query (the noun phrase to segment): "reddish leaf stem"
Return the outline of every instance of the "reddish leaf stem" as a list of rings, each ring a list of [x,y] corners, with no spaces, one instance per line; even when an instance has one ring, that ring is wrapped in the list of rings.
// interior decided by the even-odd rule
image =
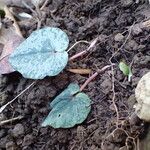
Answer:
[[[88,78],[87,80],[85,81],[85,83],[81,86],[80,91],[83,91],[83,90],[99,74],[105,71],[106,69],[110,68],[112,65],[108,65],[99,70],[98,68],[97,72],[94,73],[91,77]],[[113,64],[114,65],[114,64]]]
[[[87,50],[85,50],[83,51],[78,53],[69,58],[69,61],[71,61],[87,53]]]
[[[85,50],[76,54],[71,57],[70,57],[69,61],[71,61],[85,54],[92,48],[93,48],[98,40],[98,38],[95,39],[91,42],[89,47]],[[76,43],[73,45],[73,47],[80,42],[82,42],[86,43],[84,42],[89,43],[86,41],[80,41]],[[71,47],[68,51],[73,48]]]

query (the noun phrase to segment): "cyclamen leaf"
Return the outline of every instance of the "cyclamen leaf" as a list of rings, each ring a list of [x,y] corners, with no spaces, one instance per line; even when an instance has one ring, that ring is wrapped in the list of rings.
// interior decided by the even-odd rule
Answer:
[[[63,70],[66,65],[68,61],[68,54],[65,50],[67,49],[69,42],[68,36],[61,29],[52,27],[48,27],[35,31],[22,43],[16,49],[11,55],[9,60],[14,69],[22,74],[25,78],[38,79],[42,79],[47,76],[54,76],[58,74]]]
[[[68,87],[67,89],[66,89],[52,101],[50,105],[52,109],[42,124],[42,126],[46,126],[49,125],[55,128],[69,128],[74,126],[74,125],[82,123],[87,117],[91,109],[91,101],[90,99],[85,93],[79,92],[79,86],[76,84],[71,83]]]

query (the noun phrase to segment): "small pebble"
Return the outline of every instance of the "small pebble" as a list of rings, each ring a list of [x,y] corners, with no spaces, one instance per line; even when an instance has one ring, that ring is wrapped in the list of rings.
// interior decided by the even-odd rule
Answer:
[[[16,141],[16,143],[18,146],[22,145],[23,139],[19,139],[19,137]]]
[[[105,78],[104,80],[101,84],[101,88],[103,92],[103,93],[108,94],[111,90],[112,86],[111,88],[112,85],[111,84],[110,78],[109,80],[106,76],[106,80]]]
[[[13,132],[13,136],[16,137],[17,137],[24,134],[24,128],[22,124],[16,124],[12,132]]]
[[[128,7],[132,5],[133,4],[133,0],[121,0],[121,3],[123,7]]]
[[[7,148],[6,147],[6,143],[8,142],[8,138],[10,137],[6,136],[0,139],[0,150],[3,149]]]
[[[0,132],[0,138],[2,138],[5,134],[6,133],[4,129],[1,129]]]
[[[126,44],[125,48],[128,50],[138,50],[138,43],[134,40],[128,40],[130,41]]]
[[[14,142],[12,141],[10,141],[6,143],[6,150],[17,150],[17,148]]]
[[[6,120],[6,116],[2,113],[0,113],[0,122]]]
[[[132,31],[133,36],[134,35],[138,35],[143,32],[142,29],[141,29],[139,24],[138,24],[134,25],[134,26],[131,31]]]
[[[117,42],[119,42],[123,40],[124,38],[124,36],[120,33],[119,33],[115,35],[114,40]]]
[[[22,142],[23,147],[26,146],[28,146],[32,144],[33,142],[33,136],[29,134],[25,136],[23,140],[23,144]]]

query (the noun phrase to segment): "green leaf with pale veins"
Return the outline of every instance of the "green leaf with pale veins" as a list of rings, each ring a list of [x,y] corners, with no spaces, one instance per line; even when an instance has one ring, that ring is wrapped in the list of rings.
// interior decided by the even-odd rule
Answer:
[[[91,109],[91,102],[90,98],[85,94],[86,93],[80,92],[79,86],[76,84],[71,83],[68,87],[67,89],[66,89],[59,95],[50,103],[50,106],[52,109],[42,124],[42,126],[46,126],[49,125],[55,128],[69,128],[74,126],[74,125],[82,123],[87,117]]]
[[[11,55],[9,59],[10,64],[11,64],[14,69],[15,70],[21,73],[25,78],[38,79],[42,79],[47,76],[54,76],[58,74],[64,69],[67,64],[68,60],[68,54],[65,50],[67,49],[69,42],[68,36],[65,32],[58,28],[51,27],[47,27],[33,32],[26,40],[19,45]]]

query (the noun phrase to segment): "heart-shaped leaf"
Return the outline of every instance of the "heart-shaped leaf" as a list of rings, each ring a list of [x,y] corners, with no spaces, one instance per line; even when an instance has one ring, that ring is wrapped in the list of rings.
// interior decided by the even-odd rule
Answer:
[[[73,83],[69,85],[67,89],[66,89],[52,101],[50,105],[52,109],[51,111],[42,124],[42,126],[46,126],[49,125],[55,128],[69,128],[74,126],[74,125],[82,123],[87,117],[91,109],[91,101],[89,97],[84,93],[80,92],[79,86],[77,84],[73,84]]]
[[[68,54],[65,50],[67,49],[69,42],[68,36],[61,29],[52,27],[48,27],[35,31],[22,43],[16,49],[11,55],[9,60],[14,69],[19,72],[26,78],[38,79],[42,79],[46,76],[54,76],[58,74],[63,70],[66,65],[68,61]]]

